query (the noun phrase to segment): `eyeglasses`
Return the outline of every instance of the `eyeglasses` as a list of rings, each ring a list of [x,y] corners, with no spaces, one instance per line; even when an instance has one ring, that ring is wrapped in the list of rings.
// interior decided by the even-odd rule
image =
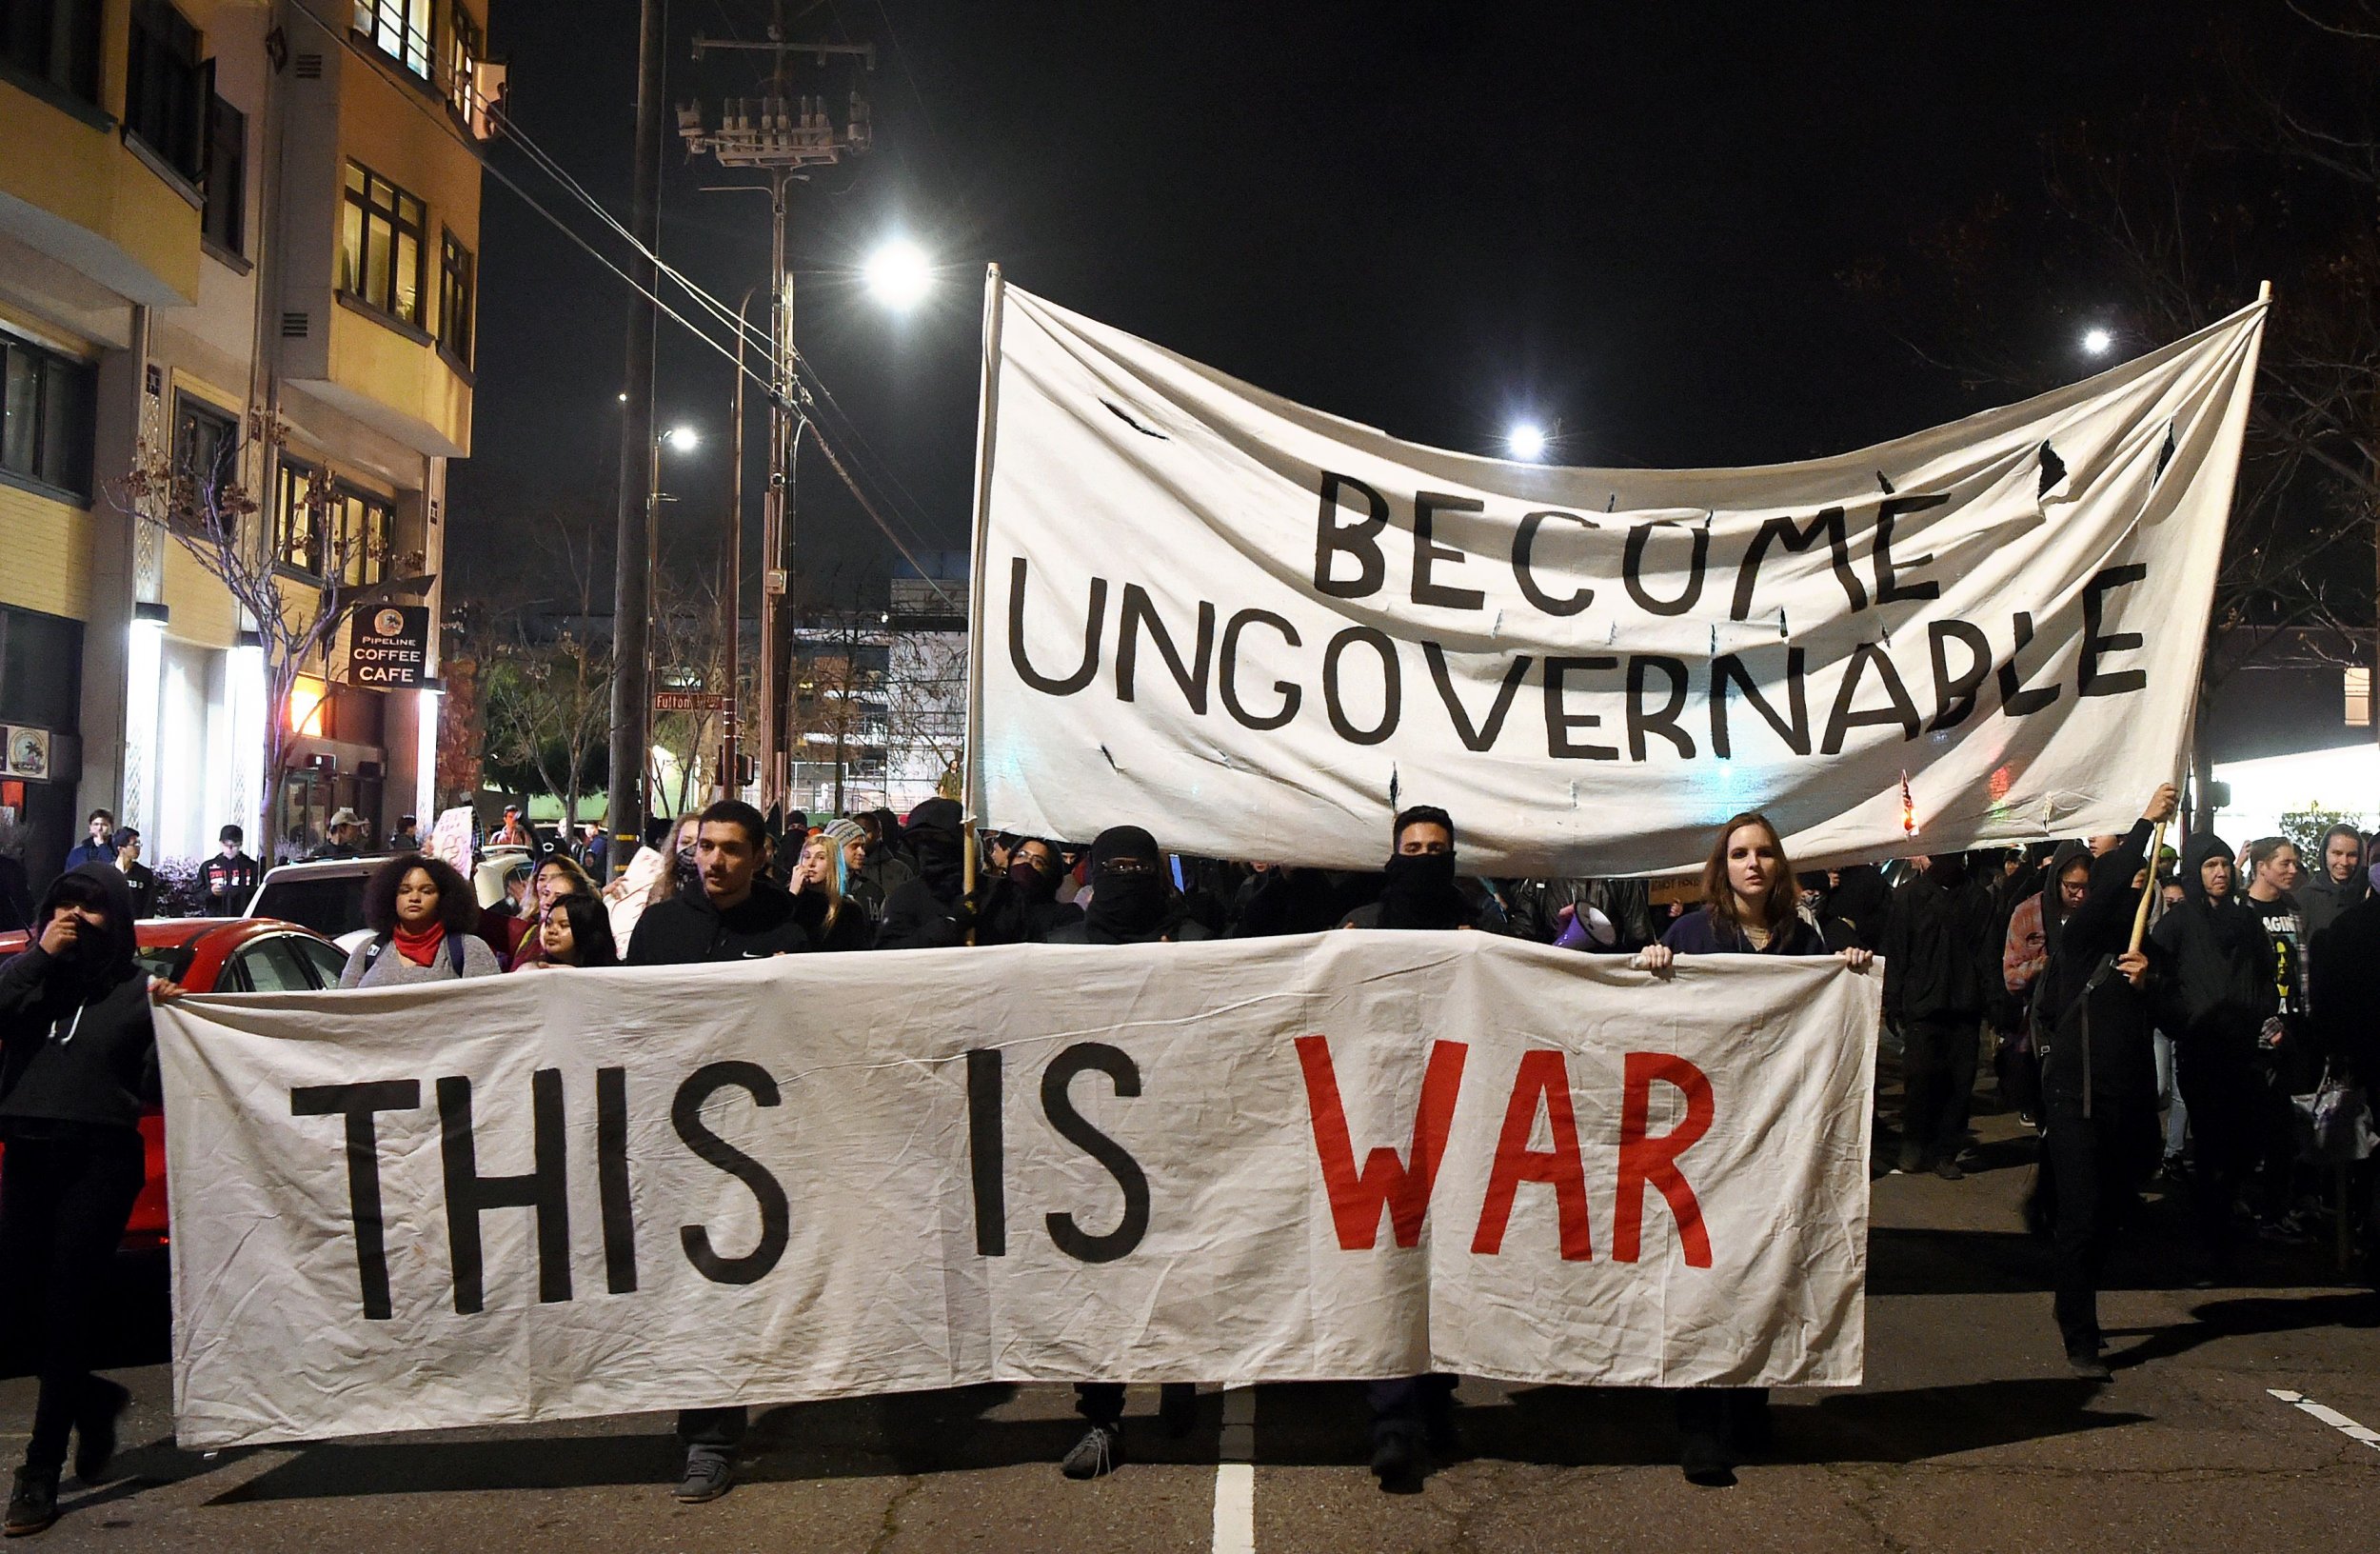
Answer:
[[[1157,867],[1153,861],[1135,857],[1120,857],[1105,861],[1100,866],[1102,872],[1115,875],[1133,876],[1149,875],[1157,872]]]

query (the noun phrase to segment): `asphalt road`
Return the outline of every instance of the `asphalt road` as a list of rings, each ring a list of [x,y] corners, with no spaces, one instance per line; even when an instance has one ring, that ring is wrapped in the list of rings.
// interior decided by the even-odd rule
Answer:
[[[113,1371],[136,1393],[114,1482],[65,1487],[63,1520],[28,1549],[537,1550],[2185,1550],[2367,1554],[2380,1546],[2380,1447],[2355,1439],[2337,1420],[2380,1427],[2380,1297],[2338,1283],[2321,1247],[2264,1247],[2233,1289],[2188,1287],[2177,1205],[2154,1202],[2116,1265],[2103,1306],[2117,1377],[2099,1386],[2070,1378],[2050,1317],[2046,1252],[2018,1228],[2030,1154],[2012,1117],[1980,1117],[1981,1166],[1964,1183],[1894,1176],[1876,1182],[1867,1385],[1856,1391],[1778,1393],[1776,1452],[1726,1489],[1696,1489],[1678,1476],[1665,1400],[1640,1393],[1464,1383],[1458,1395],[1463,1450],[1416,1495],[1383,1495],[1366,1471],[1364,1402],[1357,1385],[1307,1385],[1202,1393],[1199,1425],[1180,1441],[1158,1433],[1155,1388],[1133,1390],[1124,1468],[1093,1484],[1064,1482],[1053,1464],[1078,1431],[1067,1387],[1008,1387],[776,1408],[758,1415],[740,1487],[711,1506],[681,1507],[668,1495],[677,1458],[662,1416],[197,1456],[171,1444],[169,1375],[161,1365]],[[30,1383],[0,1381],[0,1421],[21,1432],[31,1411]],[[22,1435],[0,1435],[12,1464]]]

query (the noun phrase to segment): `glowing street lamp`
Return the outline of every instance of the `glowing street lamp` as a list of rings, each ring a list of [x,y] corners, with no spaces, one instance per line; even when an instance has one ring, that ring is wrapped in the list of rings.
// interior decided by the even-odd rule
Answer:
[[[1547,450],[1548,437],[1543,428],[1536,423],[1524,421],[1514,425],[1507,433],[1507,445],[1514,457],[1532,461],[1541,458]]]
[[[2087,329],[2081,337],[2081,347],[2085,353],[2094,357],[2106,354],[2112,347],[2114,340],[2112,331],[2102,327],[2093,327]]]
[[[698,431],[690,426],[679,426],[668,430],[664,437],[670,448],[679,452],[689,452],[699,447],[701,439]]]
[[[868,289],[881,304],[897,312],[906,312],[919,304],[933,288],[933,266],[927,254],[913,242],[896,238],[882,245],[866,261],[863,271]]]

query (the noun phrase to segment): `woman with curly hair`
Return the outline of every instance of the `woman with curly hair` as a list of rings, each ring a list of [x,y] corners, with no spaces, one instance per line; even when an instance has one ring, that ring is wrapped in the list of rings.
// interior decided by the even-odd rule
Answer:
[[[426,855],[407,854],[393,858],[368,877],[364,893],[364,916],[376,936],[353,952],[339,981],[342,988],[379,986],[498,974],[502,969],[489,946],[473,932],[480,912],[470,887],[450,865]]]

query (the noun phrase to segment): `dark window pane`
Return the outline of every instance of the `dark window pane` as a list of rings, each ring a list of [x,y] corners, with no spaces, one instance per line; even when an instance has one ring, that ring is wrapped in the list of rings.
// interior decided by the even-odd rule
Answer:
[[[29,477],[35,471],[39,419],[40,366],[38,358],[22,347],[11,345],[0,349],[6,352],[5,369],[0,369],[0,467]]]
[[[204,222],[205,237],[218,248],[232,253],[245,252],[245,144],[246,115],[217,96],[211,101],[207,161]]]

